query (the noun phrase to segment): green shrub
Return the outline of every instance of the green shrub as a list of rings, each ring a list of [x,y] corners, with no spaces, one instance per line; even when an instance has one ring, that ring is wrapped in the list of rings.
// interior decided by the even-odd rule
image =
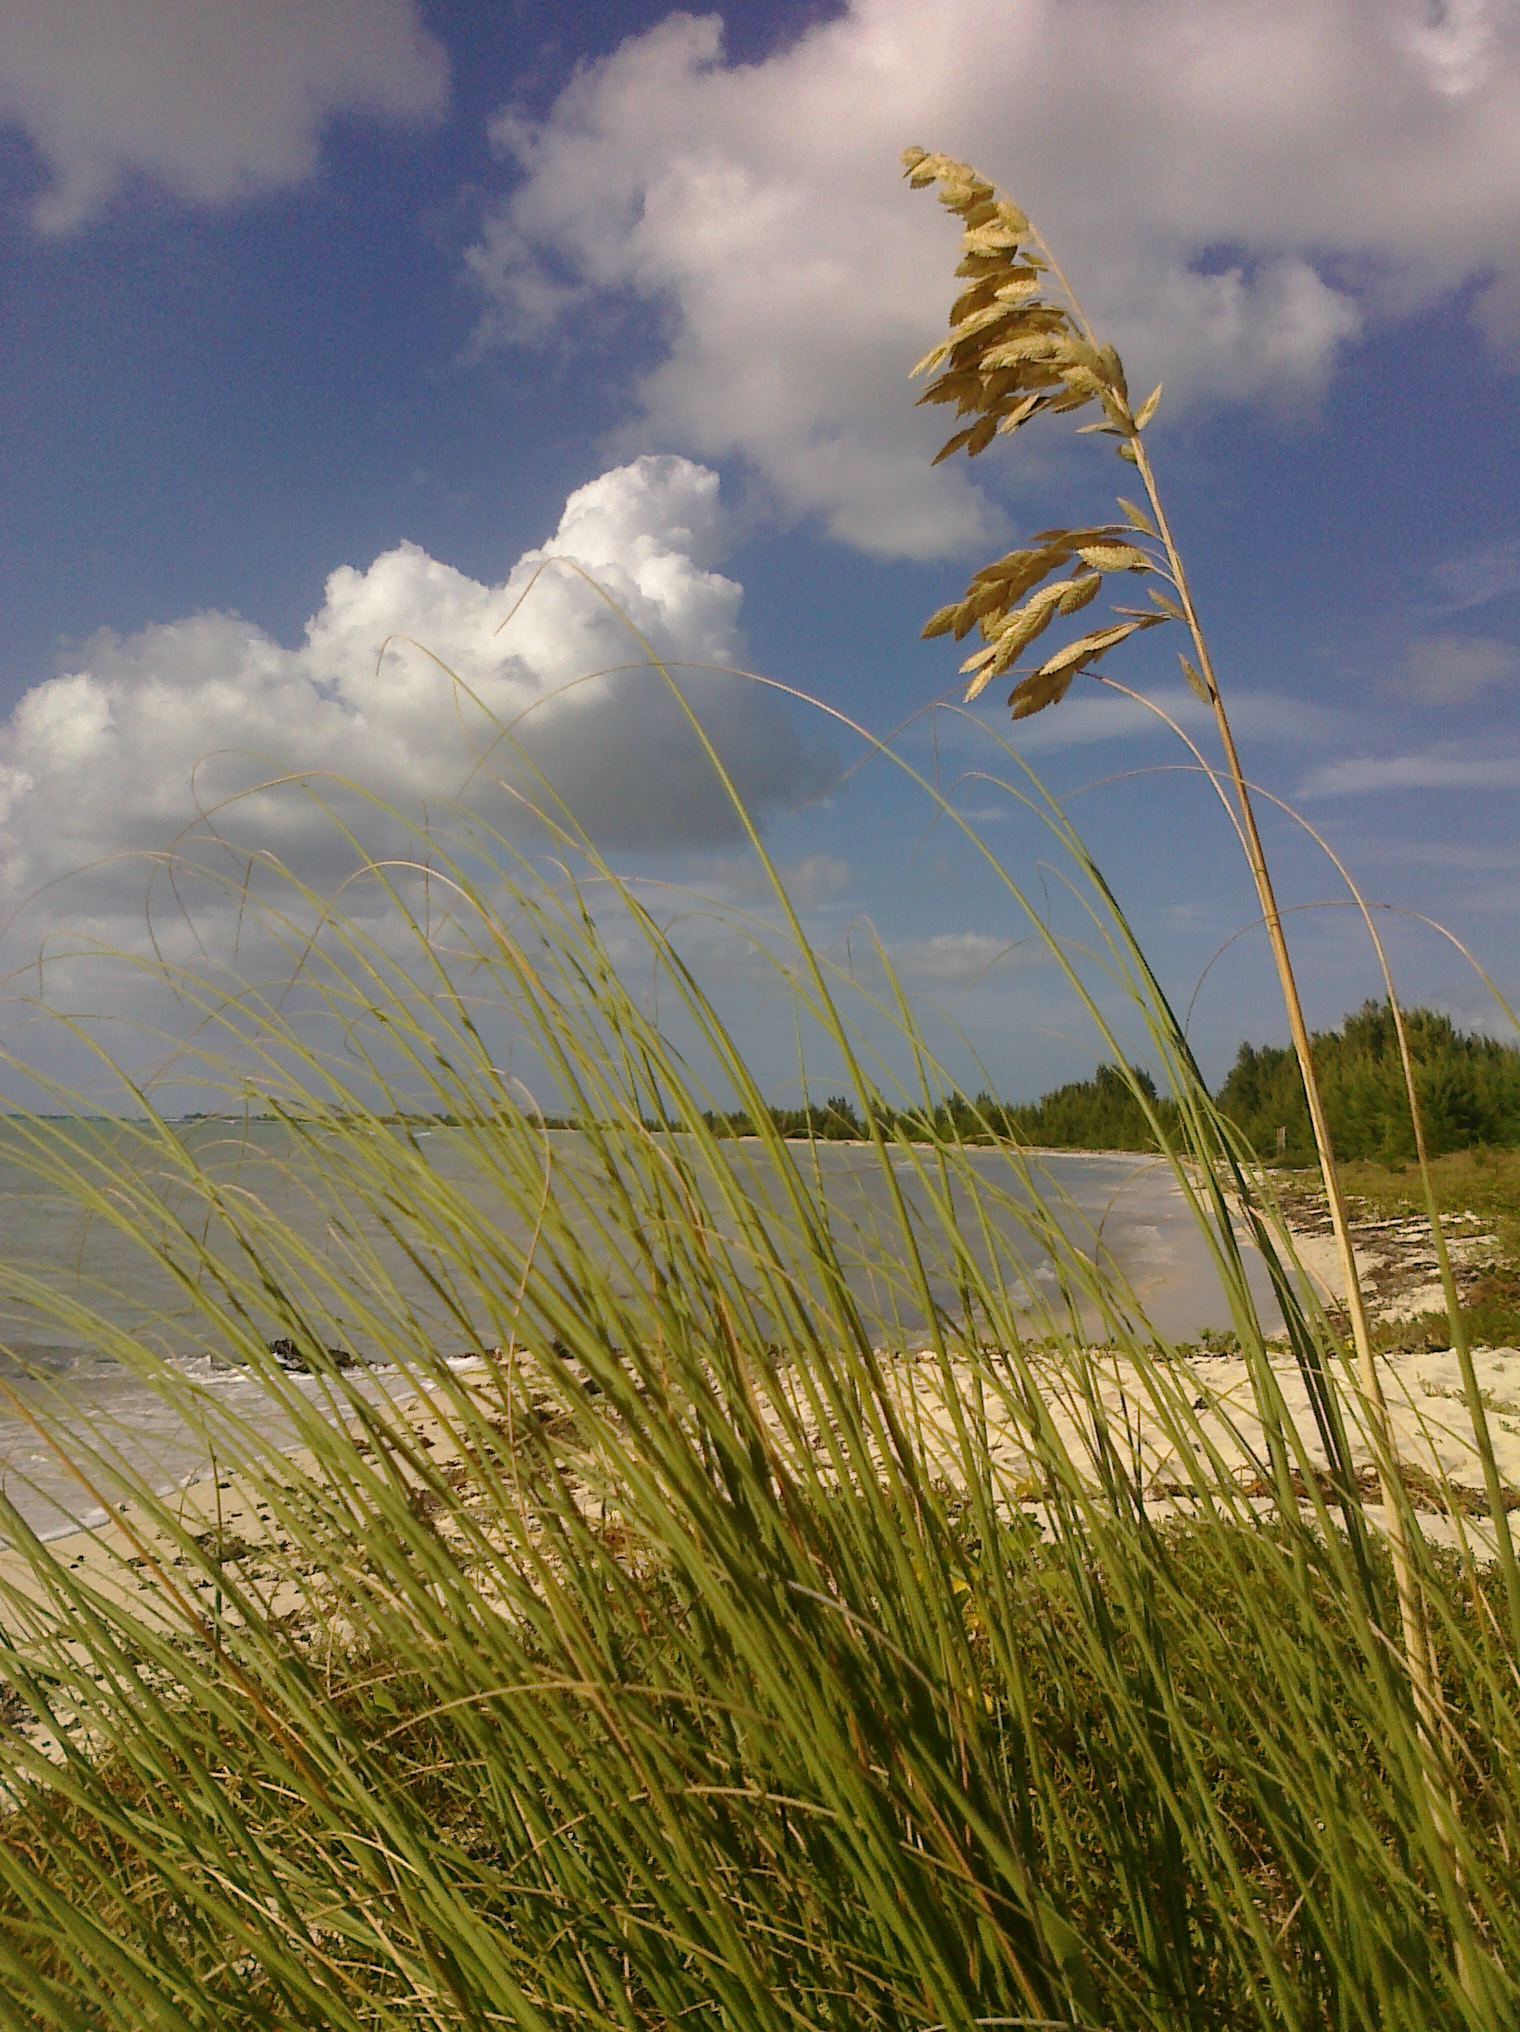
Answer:
[[[1520,1144],[1520,1049],[1488,1037],[1463,1034],[1445,1015],[1422,1008],[1404,1012],[1428,1150],[1434,1156],[1482,1145],[1510,1147]],[[1313,1053],[1337,1154],[1342,1159],[1408,1160],[1414,1156],[1414,1139],[1397,1042],[1387,1004],[1370,1001],[1335,1030],[1314,1035]],[[1289,1165],[1311,1164],[1315,1155],[1300,1072],[1290,1049],[1244,1044],[1217,1098],[1220,1106],[1265,1159],[1279,1154]],[[1277,1142],[1280,1128],[1287,1129],[1285,1148]]]

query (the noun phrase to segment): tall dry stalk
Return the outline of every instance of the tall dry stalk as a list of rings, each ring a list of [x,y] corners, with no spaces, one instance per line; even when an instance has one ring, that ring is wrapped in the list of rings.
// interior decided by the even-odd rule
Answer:
[[[1403,1655],[1429,1754],[1429,1779],[1440,1825],[1446,1787],[1438,1775],[1445,1735],[1438,1692],[1431,1670],[1425,1612],[1408,1545],[1411,1514],[1399,1477],[1392,1428],[1377,1366],[1340,1183],[1295,973],[1249,790],[1184,565],[1162,503],[1143,435],[1160,402],[1161,386],[1134,408],[1119,355],[1100,341],[1048,246],[1024,213],[965,163],[914,146],[901,159],[915,189],[938,183],[941,202],[962,221],[961,291],[949,313],[950,334],[912,369],[915,375],[939,368],[922,401],[954,404],[958,415],[972,419],[942,446],[935,463],[963,449],[971,458],[1041,413],[1072,413],[1097,403],[1103,416],[1078,430],[1116,437],[1118,456],[1136,467],[1150,511],[1120,497],[1124,523],[1049,530],[975,574],[964,598],[931,616],[924,635],[980,633],[984,644],[963,662],[969,703],[993,680],[1017,669],[1020,656],[1058,618],[1087,608],[1113,573],[1159,578],[1170,591],[1148,586],[1149,607],[1117,607],[1111,620],[1058,649],[1015,684],[1009,698],[1015,720],[1060,703],[1076,678],[1137,632],[1174,621],[1186,627],[1194,655],[1178,654],[1187,682],[1213,713],[1302,1077],[1345,1290],[1345,1300],[1388,1529],[1401,1617]],[[1061,297],[1046,293],[1048,276]]]

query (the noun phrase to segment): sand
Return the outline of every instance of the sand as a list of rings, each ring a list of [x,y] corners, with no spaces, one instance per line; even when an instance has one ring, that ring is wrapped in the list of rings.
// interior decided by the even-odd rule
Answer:
[[[1135,1461],[1149,1508],[1187,1513],[1195,1502],[1185,1448],[1203,1456],[1212,1445],[1225,1472],[1250,1489],[1266,1454],[1246,1364],[1238,1358],[1201,1356],[1180,1367],[1197,1419],[1196,1430],[1170,1433],[1151,1405],[1144,1376],[1127,1357],[1098,1351],[1092,1357],[1097,1393],[1113,1431]],[[1438,1493],[1444,1483],[1469,1494],[1482,1491],[1482,1478],[1454,1353],[1426,1351],[1380,1362],[1396,1444],[1431,1536],[1449,1544],[1465,1529],[1480,1556],[1492,1548],[1492,1526],[1486,1518],[1450,1518]],[[48,1560],[107,1599],[185,1627],[209,1613],[215,1582],[138,1504],[118,1508],[103,1525],[48,1541]],[[308,1603],[292,1542],[248,1474],[203,1478],[162,1502],[184,1532],[226,1548],[234,1539],[247,1549],[237,1570],[276,1616]],[[903,1420],[917,1429],[930,1471],[956,1481],[959,1455],[943,1377],[932,1351],[912,1351],[882,1361],[888,1390]],[[1507,1490],[1520,1490],[1520,1349],[1477,1350],[1474,1359],[1500,1475]],[[1017,1419],[1001,1400],[995,1368],[985,1380],[989,1455],[1008,1506],[1031,1504],[1037,1476]],[[42,1585],[22,1551],[0,1548],[0,1626],[24,1643]],[[425,1391],[392,1411],[437,1466],[446,1466],[458,1453],[458,1435],[444,1407]],[[1069,1378],[1051,1370],[1046,1393],[1058,1431],[1079,1463],[1087,1457],[1092,1415]],[[1273,1353],[1272,1369],[1311,1464],[1326,1465],[1302,1376],[1287,1354]],[[1346,1403],[1354,1460],[1370,1467],[1373,1452],[1354,1400]],[[317,1478],[314,1458],[303,1450],[283,1458],[290,1485]],[[956,1362],[953,1380],[963,1403],[969,1401],[970,1368]]]
[[[1244,1361],[1199,1353],[1182,1368],[1197,1429],[1169,1432],[1153,1408],[1144,1375],[1125,1356],[1098,1352],[1093,1358],[1101,1402],[1114,1432],[1125,1434],[1151,1511],[1187,1514],[1196,1504],[1189,1459],[1217,1451],[1217,1467],[1268,1505],[1259,1477],[1266,1450]],[[1399,1457],[1429,1536],[1448,1544],[1466,1538],[1479,1558],[1493,1554],[1494,1526],[1470,1499],[1483,1483],[1454,1353],[1426,1349],[1379,1359]],[[105,1599],[187,1630],[206,1618],[216,1597],[216,1581],[138,1505],[125,1505],[100,1525],[49,1541],[47,1562]],[[312,1597],[290,1539],[250,1477],[237,1472],[194,1482],[164,1501],[180,1530],[223,1549],[240,1544],[235,1576],[275,1615],[309,1616]],[[1419,1222],[1385,1222],[1357,1229],[1357,1259],[1379,1319],[1432,1310],[1426,1283],[1429,1239]],[[937,1361],[911,1349],[882,1360],[889,1389],[904,1418],[916,1426],[931,1468],[953,1480],[959,1474],[953,1422]],[[1474,1351],[1496,1459],[1505,1490],[1520,1491],[1520,1350],[1500,1348]],[[994,1369],[986,1395],[990,1453],[1006,1505],[1030,1507],[1036,1477],[1016,1420],[1000,1402]],[[37,1574],[22,1551],[0,1546],[0,1629],[22,1645],[50,1621]],[[392,1414],[438,1466],[457,1456],[458,1436],[435,1396],[424,1390],[395,1404]],[[1302,1437],[1311,1469],[1326,1465],[1302,1377],[1285,1351],[1271,1357],[1288,1414]],[[1062,1436],[1078,1460],[1085,1458],[1091,1417],[1062,1376],[1052,1370],[1046,1394]],[[1303,1267],[1330,1303],[1341,1298],[1338,1260],[1328,1234],[1301,1231],[1296,1238]],[[1458,1266],[1492,1253],[1494,1240],[1460,1216],[1452,1224],[1451,1244]],[[1353,1401],[1347,1410],[1354,1459],[1369,1470],[1373,1451]],[[316,1463],[309,1453],[285,1456],[290,1486],[316,1479]],[[955,1387],[964,1402],[970,1373],[959,1364]],[[1441,1493],[1447,1484],[1459,1494],[1454,1516]],[[1369,1521],[1383,1522],[1380,1505],[1368,1503]]]

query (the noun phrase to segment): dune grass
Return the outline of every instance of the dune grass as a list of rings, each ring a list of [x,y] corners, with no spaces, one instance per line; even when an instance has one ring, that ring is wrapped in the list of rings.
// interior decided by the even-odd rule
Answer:
[[[1016,1145],[877,1138],[874,1210],[853,1220],[824,1191],[821,1152],[781,1139],[716,1011],[660,926],[580,842],[585,880],[543,875],[496,840],[428,846],[429,919],[392,874],[388,932],[333,915],[311,943],[299,891],[264,913],[305,967],[305,1005],[180,975],[180,996],[203,1009],[202,1073],[284,1120],[308,1213],[285,1223],[215,1155],[226,1134],[143,1115],[106,1133],[13,1119],[40,1180],[154,1255],[192,1310],[197,1345],[258,1373],[308,1453],[292,1463],[95,1299],[9,1274],[37,1315],[88,1333],[200,1419],[271,1517],[286,1551],[259,1565],[101,1455],[86,1465],[98,1494],[136,1501],[127,1592],[63,1566],[10,1515],[31,1582],[5,1588],[0,1997],[18,2025],[209,2027],[665,2026],[1502,2027],[1517,2016],[1515,1632],[1491,1569],[1427,1544],[1411,1500],[1405,1515],[1455,1750],[1439,1794],[1397,1646],[1395,1588],[1340,1436],[1356,1373],[1292,1273],[1265,1179],[1251,1176],[1100,878],[1054,806],[1043,807],[1100,950],[1145,1019],[1176,1110],[1156,1131],[1205,1231],[1270,1431],[1250,1496],[1214,1456],[1195,1406],[1196,1379],[1158,1343],[1133,1295],[1068,1239],[1058,1194]],[[857,1013],[778,895],[779,923],[755,943],[865,1094],[886,1086],[885,1019],[930,1111],[950,1084],[902,998]],[[1330,1475],[1287,1422],[1216,1178],[1226,1174],[1276,1258],[1297,1359],[1316,1379]],[[1192,1466],[1185,1522],[1148,1505],[1132,1437],[1104,1417],[1089,1347],[1096,1338],[1126,1353],[1144,1410]],[[360,1344],[428,1381],[454,1443],[429,1450],[323,1350]],[[580,1138],[550,1135],[498,1064],[505,1031],[530,1042]],[[922,1348],[954,1430],[931,1473],[893,1348]],[[452,1113],[451,1169],[390,1115]],[[754,1144],[715,1138],[705,1117],[737,1100],[761,1129]],[[266,1350],[280,1337],[306,1351],[327,1411]],[[1017,1470],[988,1441],[988,1405],[1014,1420],[1024,1451]],[[1082,1444],[1064,1440],[1048,1409],[1056,1388],[1086,1409]],[[662,1022],[623,983],[660,972]],[[645,959],[613,964],[611,924]]]
[[[1211,1100],[1178,1023],[1103,878],[1061,812],[1005,748],[1005,792],[1046,826],[1082,936],[1068,940],[961,817],[899,761],[1044,942],[1199,1224],[1265,1436],[1239,1476],[1211,1438],[1206,1390],[1001,1118],[948,1106],[956,1087],[885,960],[874,994],[812,947],[747,815],[737,812],[772,887],[770,909],[731,924],[799,1035],[803,1108],[818,1055],[870,1140],[850,1158],[870,1190],[842,1201],[823,1144],[788,1142],[679,942],[546,797],[541,857],[463,818],[377,863],[363,854],[338,908],[266,861],[240,875],[214,839],[177,857],[175,894],[221,897],[260,973],[155,967],[179,997],[171,1071],[284,1126],[277,1150],[163,1115],[151,1083],[122,1077],[119,1122],[80,1128],[76,1092],[5,1126],[38,1188],[138,1252],[165,1294],[160,1321],[134,1324],[110,1292],[12,1262],[6,1303],[101,1348],[196,1426],[267,1536],[198,1524],[101,1441],[85,1449],[37,1399],[33,1418],[111,1517],[100,1566],[64,1560],[0,1502],[12,1549],[0,1571],[0,2009],[11,2024],[51,2028],[760,2028],[1381,2032],[1508,2031],[1520,2018],[1518,1594],[1491,1448],[1481,1495],[1353,1460],[1347,1424],[1377,1427],[1382,1400],[1296,1271],[1273,1185]],[[1020,314],[1067,348],[1027,410],[1100,399],[1156,500],[1118,365],[1013,279]],[[1055,533],[1084,565],[1058,596],[1077,612],[1106,572],[1154,568],[1120,529]],[[263,1389],[261,1414],[238,1417],[193,1363],[165,1364],[158,1336],[172,1314],[181,1354],[240,1363]],[[1052,656],[1014,696],[1047,705],[1129,625]],[[355,1354],[431,1394],[434,1431],[377,1401]],[[1244,1268],[1241,1232],[1266,1256],[1288,1343],[1274,1356]],[[948,164],[969,235],[1002,229],[992,194]],[[1103,1011],[1119,1003],[1157,1070],[1153,1086]],[[1170,1449],[1171,1494],[1155,1493],[1141,1424]],[[1282,1364],[1304,1384],[1313,1432],[1286,1416]],[[418,1117],[452,1119],[446,1159],[415,1131]],[[1115,1357],[1133,1381],[1116,1414],[1101,1371]],[[1420,1528],[1431,1504],[1457,1529],[1451,1553]],[[978,661],[991,674],[1023,646],[1005,631]],[[976,452],[999,427],[990,409],[964,435]],[[918,1378],[944,1413],[931,1445]],[[1007,239],[966,258],[1008,268]],[[1218,705],[1207,657],[1189,676]]]

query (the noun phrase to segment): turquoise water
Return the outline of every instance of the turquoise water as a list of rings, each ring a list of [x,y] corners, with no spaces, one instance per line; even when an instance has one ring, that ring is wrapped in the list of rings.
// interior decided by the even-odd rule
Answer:
[[[91,1213],[41,1183],[18,1155],[14,1132],[0,1125],[0,1478],[17,1509],[44,1537],[100,1517],[112,1460],[166,1488],[206,1469],[219,1416],[238,1415],[280,1443],[290,1431],[262,1384],[226,1360],[232,1342],[139,1242],[109,1221],[111,1178],[129,1168],[104,1129],[73,1129],[93,1155],[109,1155],[99,1175],[106,1199]],[[385,1234],[380,1222],[321,1181],[281,1125],[205,1123],[186,1132],[203,1164],[226,1188],[300,1236],[331,1272],[326,1337],[368,1360],[377,1344],[365,1318],[378,1290],[390,1289],[393,1315],[406,1316],[418,1350],[461,1363],[505,1335],[512,1279],[505,1270],[497,1305],[473,1304],[473,1318],[461,1321]],[[1178,1340],[1230,1325],[1203,1239],[1168,1173],[1149,1159],[1062,1153],[1041,1160],[1050,1183],[1065,1200],[1061,1223],[1071,1248],[1124,1276],[1156,1332]],[[922,1328],[922,1316],[905,1297],[900,1235],[889,1188],[872,1151],[827,1144],[817,1152],[821,1189],[850,1267],[851,1285],[881,1345],[900,1345]],[[441,1129],[422,1134],[413,1147],[432,1172],[453,1185],[490,1226],[522,1236],[522,1225],[494,1195],[469,1136]],[[44,1318],[5,1266],[17,1266],[133,1338],[161,1364],[149,1375],[103,1352],[86,1319]],[[1048,1258],[1007,1206],[993,1215],[991,1245],[1010,1288],[1056,1289]],[[591,1187],[582,1138],[556,1132],[548,1145],[563,1193]],[[748,1145],[732,1149],[753,1198],[773,1205],[774,1178]],[[990,1188],[1021,1198],[1007,1159],[989,1150],[973,1158]],[[411,1377],[376,1366],[362,1380],[366,1395],[408,1391]],[[1264,1269],[1253,1256],[1247,1261],[1264,1318],[1276,1322]],[[918,1190],[909,1158],[896,1157],[897,1183],[912,1207]],[[954,1304],[954,1288],[933,1270],[930,1284],[937,1303]],[[302,1376],[292,1386],[317,1400],[322,1386]],[[359,1260],[367,1249],[384,1275],[375,1279]]]

